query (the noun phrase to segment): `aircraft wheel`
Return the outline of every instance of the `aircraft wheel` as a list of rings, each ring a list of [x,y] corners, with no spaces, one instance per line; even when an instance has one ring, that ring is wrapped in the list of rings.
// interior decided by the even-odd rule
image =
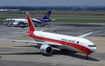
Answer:
[[[88,54],[85,59],[88,60],[89,59]]]

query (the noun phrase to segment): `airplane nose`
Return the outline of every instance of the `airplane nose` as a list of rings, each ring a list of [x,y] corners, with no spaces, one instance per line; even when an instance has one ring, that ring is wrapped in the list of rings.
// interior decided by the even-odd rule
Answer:
[[[93,50],[92,51],[94,52],[98,49],[95,47],[91,49]]]

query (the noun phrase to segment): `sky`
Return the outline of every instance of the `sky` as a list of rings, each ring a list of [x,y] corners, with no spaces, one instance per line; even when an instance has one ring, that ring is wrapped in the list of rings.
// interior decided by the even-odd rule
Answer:
[[[0,0],[0,6],[105,6],[105,0]]]

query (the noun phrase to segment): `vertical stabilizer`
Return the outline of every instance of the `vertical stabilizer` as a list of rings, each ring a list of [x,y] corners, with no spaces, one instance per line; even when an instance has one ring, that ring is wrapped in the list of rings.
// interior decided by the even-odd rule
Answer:
[[[51,12],[51,10],[46,13],[46,15],[41,19],[49,19]]]
[[[28,22],[29,30],[30,31],[35,31],[35,29],[32,22],[28,13],[27,11],[26,14]]]

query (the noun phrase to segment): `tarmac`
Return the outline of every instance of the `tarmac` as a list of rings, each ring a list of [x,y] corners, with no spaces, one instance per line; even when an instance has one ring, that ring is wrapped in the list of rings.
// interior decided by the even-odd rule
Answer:
[[[65,53],[61,52],[59,49],[55,49],[54,47],[54,50],[51,56],[47,56],[42,54],[40,50],[41,49],[34,48],[36,47],[31,47],[31,45],[37,45],[35,44],[23,43],[17,42],[1,41],[0,42],[0,66],[20,66],[18,65],[23,66],[105,66],[105,50],[104,52],[105,48],[105,27],[103,26],[98,26],[96,27],[92,26],[86,27],[88,26],[60,26],[52,25],[49,27],[37,27],[35,28],[39,31],[42,31],[56,33],[68,35],[77,36],[90,32],[92,32],[94,33],[90,35],[85,38],[88,39],[93,42],[96,46],[97,47],[97,51],[93,53],[90,55],[89,56],[89,60],[86,60],[85,58],[85,54],[81,53],[77,53],[70,51],[69,51]],[[33,39],[28,36],[27,37],[26,31],[28,31],[28,27],[24,28],[16,27],[8,27],[1,25],[0,26],[0,39],[6,39],[23,40],[34,41],[34,39]]]

